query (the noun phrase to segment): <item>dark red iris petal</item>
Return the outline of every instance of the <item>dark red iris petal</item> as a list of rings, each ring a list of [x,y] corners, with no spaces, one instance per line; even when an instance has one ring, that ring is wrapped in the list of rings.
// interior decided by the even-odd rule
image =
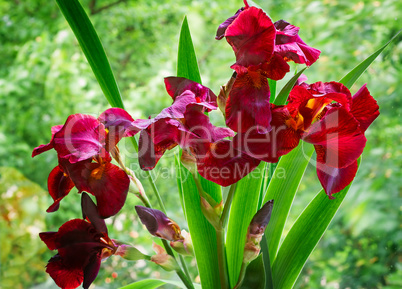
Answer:
[[[265,134],[261,134],[252,129],[246,133],[239,133],[234,137],[233,141],[235,148],[245,153],[254,158],[273,163],[278,162],[280,156],[287,154],[297,146],[300,139],[300,135],[292,126],[292,119],[287,109],[283,105],[272,109],[271,131]]]
[[[107,218],[118,213],[125,203],[129,187],[130,181],[126,173],[116,165],[107,162],[105,163],[84,163],[81,168],[70,171],[70,176],[79,191],[85,191],[94,195],[97,201],[97,205],[101,218]]]
[[[47,184],[49,193],[55,202],[47,209],[47,212],[53,212],[58,210],[60,201],[69,193],[74,186],[74,184],[68,175],[63,172],[60,166],[56,166],[49,175]]]
[[[146,129],[141,131],[139,142],[139,149],[138,154],[140,167],[144,170],[152,170],[156,165],[159,160],[163,155],[165,151],[174,148],[178,144],[179,140],[179,136],[180,132],[178,128],[181,124],[177,121],[173,120],[170,122],[165,119],[161,119],[147,127]],[[176,125],[173,123],[176,122]]]
[[[321,184],[329,198],[334,199],[333,194],[334,194],[344,189],[351,182],[352,182],[356,174],[358,166],[356,160],[349,165],[343,168],[336,168],[317,162],[317,175],[319,179]]]
[[[64,126],[62,125],[56,125],[58,126],[54,126],[51,128],[52,136],[50,141],[48,144],[44,144],[39,146],[34,149],[32,153],[32,157],[33,157],[51,149],[54,148],[54,141],[53,143],[55,133],[56,133]]]
[[[54,135],[54,147],[58,154],[59,158],[67,159],[70,163],[74,163],[94,157],[99,155],[104,156],[108,155],[104,148],[105,144],[105,137],[106,133],[102,124],[94,117],[87,115],[79,114],[75,114],[69,116],[62,129]]]
[[[360,131],[358,121],[345,109],[341,107],[333,107],[335,108],[330,108],[321,120],[314,123],[307,132],[303,134],[302,139],[307,142],[314,144],[317,154],[317,162],[336,168],[343,168],[350,165],[353,162],[362,154],[366,141],[364,134]]]
[[[108,232],[104,219],[100,217],[99,212],[97,207],[90,197],[89,195],[84,192],[82,193],[81,202],[81,206],[83,215],[83,219],[87,219],[94,227],[98,232],[106,236],[107,236]]]
[[[228,186],[238,181],[254,170],[259,164],[260,160],[255,159],[240,151],[234,149],[232,141],[222,140],[212,144],[206,156],[202,159],[197,159],[197,169],[201,176],[222,186]]]
[[[306,44],[298,35],[299,27],[294,26],[284,20],[280,20],[275,23],[276,33],[275,48],[275,52],[282,56],[284,59],[290,61],[290,60],[300,64],[305,64],[308,66],[312,65],[319,57],[320,53],[320,50],[311,47]]]
[[[219,26],[217,30],[215,39],[219,40],[223,38],[228,27],[238,16],[244,9],[245,8],[240,8],[234,15],[230,17],[222,23]]]
[[[64,263],[60,256],[56,255],[50,259],[46,267],[46,271],[60,288],[67,289],[74,289],[81,285],[84,279],[83,268],[72,268]]]
[[[84,274],[83,285],[83,289],[88,289],[97,276],[98,275],[101,264],[101,254],[99,253],[91,256],[91,259],[89,260],[89,264],[85,267],[83,272]]]
[[[269,61],[270,62],[265,62],[261,65],[260,66],[261,71],[262,69],[262,74],[268,78],[272,79],[273,80],[280,80],[290,71],[290,67],[284,59],[279,55],[275,53],[274,53],[272,57]]]
[[[379,107],[376,100],[372,97],[370,93],[364,84],[360,89],[353,97],[351,109],[351,113],[360,124],[360,129],[364,132],[379,115]]]
[[[243,66],[258,65],[264,62],[269,61],[272,56],[274,49],[276,31],[274,25],[269,17],[260,9],[254,7],[250,7],[239,14],[237,18],[226,28],[225,36],[228,42],[232,47],[236,56],[236,64]]]
[[[271,119],[270,102],[269,104],[270,92],[268,82],[265,76],[261,75],[258,71],[249,71],[246,73],[242,73],[237,76],[229,96],[226,106],[226,123],[228,127],[237,132],[245,133],[250,129],[256,129],[260,133],[265,133],[269,131],[269,126]]]
[[[215,107],[217,107],[217,96],[208,88],[198,83],[188,79],[181,77],[166,77],[164,80],[167,91],[172,98],[176,101],[176,97],[182,94],[187,90],[188,90],[194,93],[197,102],[202,103],[206,103]]]

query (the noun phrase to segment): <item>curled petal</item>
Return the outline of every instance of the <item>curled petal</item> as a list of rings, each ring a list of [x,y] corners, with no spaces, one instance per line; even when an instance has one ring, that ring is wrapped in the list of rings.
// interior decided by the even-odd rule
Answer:
[[[34,149],[32,153],[32,157],[33,157],[51,149],[54,148],[54,143],[53,141],[55,133],[56,133],[64,126],[62,125],[56,125],[58,126],[54,126],[51,128],[52,136],[50,141],[48,144],[44,144],[39,146]]]
[[[364,132],[379,115],[379,107],[376,100],[372,97],[365,84],[360,89],[353,97],[352,105],[351,109],[351,113],[360,124],[360,129]]]
[[[247,73],[243,73],[238,75],[230,93],[226,106],[226,123],[228,127],[237,132],[246,133],[249,129],[256,128],[259,133],[265,133],[269,131],[269,126],[271,119],[270,102],[269,104],[270,92],[266,77],[255,71],[248,71]]]
[[[220,185],[224,186],[228,186],[238,181],[254,170],[259,165],[260,161],[251,157],[244,153],[235,149],[232,142],[227,140],[222,140],[215,143],[211,144],[210,149],[205,157],[202,159],[197,160],[197,165],[198,171],[203,177]]]
[[[356,160],[349,165],[343,168],[336,168],[317,162],[317,175],[321,184],[329,198],[334,199],[333,194],[337,193],[342,190],[352,182],[356,174],[358,167]]]
[[[319,57],[320,53],[320,50],[311,47],[306,44],[298,35],[299,27],[294,26],[284,20],[280,20],[275,23],[276,33],[275,48],[275,52],[282,56],[285,60],[289,61],[293,61],[300,64],[305,64],[308,66],[312,65]]]
[[[307,142],[314,144],[317,154],[317,162],[336,168],[343,168],[350,165],[352,163],[362,154],[366,141],[364,134],[360,131],[358,121],[345,109],[336,107],[334,108],[330,108],[325,115],[320,121],[315,122],[307,132],[303,134],[302,139]]]
[[[238,15],[238,16],[226,30],[225,35],[228,42],[232,47],[236,56],[236,64],[242,66],[258,65],[264,62],[269,61],[272,56],[274,49],[275,37],[276,33],[274,25],[269,17],[260,9],[254,7],[250,7]]]
[[[244,9],[245,8],[240,8],[234,15],[230,17],[222,23],[219,26],[217,30],[215,39],[218,40],[222,39],[225,35],[225,33],[228,27],[238,16]]]
[[[53,212],[58,210],[60,201],[69,193],[74,186],[73,182],[68,175],[63,172],[60,166],[56,166],[49,175],[47,184],[49,193],[55,202],[47,209],[47,212]]]
[[[158,210],[145,207],[141,206],[135,206],[137,213],[140,218],[141,222],[147,227],[147,229],[152,235],[171,241],[183,240],[184,238],[181,236],[180,229],[176,222],[167,217],[164,213]]]
[[[83,219],[88,219],[98,232],[103,234],[107,236],[108,233],[106,225],[104,219],[100,217],[99,212],[97,207],[88,194],[84,193],[82,193],[81,202],[81,206],[83,215]]]
[[[71,163],[75,163],[84,160],[92,158],[99,155],[104,156],[108,155],[104,148],[105,146],[105,137],[106,133],[103,125],[94,117],[88,115],[76,114],[68,117],[68,118],[62,129],[54,135],[54,147],[58,154],[59,158],[67,159]]]

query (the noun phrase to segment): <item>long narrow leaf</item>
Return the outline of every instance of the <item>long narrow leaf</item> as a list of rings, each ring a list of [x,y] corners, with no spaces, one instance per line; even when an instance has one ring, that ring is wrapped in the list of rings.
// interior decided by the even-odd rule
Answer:
[[[259,194],[264,172],[265,164],[262,162],[254,171],[238,182],[232,203],[230,213],[227,233],[226,248],[228,264],[228,270],[230,283],[233,287],[237,283],[241,268],[246,236],[248,227],[255,213],[256,213],[259,199]]]
[[[187,19],[185,16],[182,26],[179,41],[178,57],[177,68],[177,76],[186,78],[197,82],[201,84],[201,78],[200,73],[198,67],[197,60],[188,25]]]
[[[107,99],[112,106],[117,107],[124,108],[123,101],[110,65],[105,52],[98,36],[92,24],[78,0],[55,0],[75,35],[89,63],[102,90]]]
[[[121,289],[155,289],[167,284],[175,285],[177,287],[185,289],[187,288],[180,282],[167,280],[147,279],[145,279],[125,286],[120,288]],[[195,289],[201,289],[201,288],[198,284],[194,284]]]
[[[399,34],[402,30],[401,28],[386,44],[385,44],[375,52],[363,61],[358,65],[351,71],[340,80],[340,82],[344,84],[346,87],[351,88],[352,86],[357,80],[371,64],[384,50]]]
[[[270,289],[265,287],[266,275],[265,273],[266,269],[264,268],[264,264],[263,260],[262,255],[259,255],[256,259],[251,262],[247,267],[244,280],[241,286],[240,285],[240,289]]]
[[[296,281],[305,263],[323,235],[345,197],[352,183],[350,183],[345,189],[335,195],[336,199],[330,200],[322,189],[313,200],[306,208],[298,218],[287,235],[282,244],[272,268],[273,272],[274,288],[291,289]]]
[[[286,221],[297,190],[309,161],[314,151],[314,146],[304,143],[300,143],[299,146],[292,151],[287,155],[281,158],[275,170],[275,172],[269,184],[267,193],[263,202],[273,199],[274,201],[274,205],[270,221],[265,232],[265,237],[267,241],[270,260],[271,264],[274,262],[283,230]]]

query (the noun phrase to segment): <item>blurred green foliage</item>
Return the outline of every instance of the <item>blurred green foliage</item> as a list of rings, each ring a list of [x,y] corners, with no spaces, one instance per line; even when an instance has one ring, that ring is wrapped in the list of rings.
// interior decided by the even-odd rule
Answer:
[[[43,268],[52,254],[37,236],[37,231],[54,230],[69,219],[80,217],[79,197],[74,191],[62,202],[59,212],[52,214],[44,213],[51,200],[46,191],[46,177],[57,162],[55,154],[47,153],[32,160],[30,156],[33,148],[50,140],[50,126],[64,122],[68,115],[75,113],[98,114],[107,107],[107,103],[72,33],[54,1],[36,0],[0,0],[0,167],[0,189],[1,229],[0,288],[54,288]],[[353,94],[365,82],[379,103],[381,114],[367,132],[368,141],[357,178],[334,221],[305,266],[296,288],[401,288],[402,280],[400,264],[402,240],[400,202],[402,183],[402,129],[400,120],[402,115],[402,36],[399,36],[363,76],[352,89]],[[89,15],[104,45],[122,93],[127,109],[135,119],[157,113],[172,101],[164,91],[163,78],[175,74],[178,35],[182,19],[187,15],[199,63],[203,83],[216,92],[229,78],[232,72],[229,67],[234,61],[233,51],[225,41],[215,41],[214,36],[217,26],[241,6],[243,1],[137,0],[81,0],[82,4]],[[401,27],[402,2],[395,0],[333,0],[311,1],[270,0],[257,2],[275,20],[284,19],[300,27],[300,35],[310,45],[323,50],[319,61],[305,72],[310,82],[338,80],[357,64],[390,39]],[[142,262],[131,263],[113,256],[102,265],[96,288],[114,288],[147,277],[175,278],[172,274],[160,271],[155,265]],[[139,245],[146,252],[151,253],[151,238],[139,223],[132,208],[140,202],[131,195],[126,206],[115,218],[109,220],[111,237]],[[162,193],[170,216],[185,228],[184,219],[180,208],[174,172],[174,161],[171,154],[162,159],[155,171],[159,189]],[[313,165],[307,171],[292,209],[287,229],[320,188]],[[127,155],[126,163],[141,176],[130,142],[123,142],[120,147]],[[191,257],[188,261],[192,277],[196,278],[195,264]],[[217,112],[211,115],[217,123],[222,123],[222,119]],[[148,183],[144,181],[145,189],[149,191]],[[112,277],[113,272],[119,273],[117,278]],[[278,83],[279,89],[287,80]],[[151,202],[155,201],[151,193]]]

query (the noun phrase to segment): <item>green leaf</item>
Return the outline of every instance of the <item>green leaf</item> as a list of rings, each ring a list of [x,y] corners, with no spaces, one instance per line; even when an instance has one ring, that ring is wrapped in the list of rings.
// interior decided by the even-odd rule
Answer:
[[[273,199],[274,203],[270,221],[265,231],[265,236],[268,245],[271,264],[274,262],[283,230],[286,221],[297,190],[309,161],[314,151],[314,147],[308,143],[301,142],[298,146],[287,155],[281,158],[276,168],[273,176],[269,184],[267,192],[265,197],[264,202]]]
[[[358,65],[351,71],[340,80],[340,82],[350,89],[352,86],[357,80],[364,72],[383,51],[399,34],[402,30],[401,28],[386,44],[385,44],[375,52],[363,61]]]
[[[191,236],[201,282],[203,288],[220,289],[220,281],[217,254],[216,232],[212,225],[205,218],[201,210],[200,197],[194,180],[190,172],[178,163],[181,177],[181,185],[183,189],[183,196],[188,226]],[[219,200],[220,195],[211,195],[215,200]]]
[[[176,154],[175,155],[175,162],[176,174],[176,178],[178,189],[180,202],[182,207],[185,218],[187,219],[186,214],[184,203],[183,194],[183,190],[181,182],[181,174],[180,165],[181,165],[180,161],[180,157]]]
[[[245,277],[243,282],[241,286],[239,287],[242,289],[265,289],[265,282],[266,277],[263,259],[261,254],[247,266]]]
[[[276,94],[277,81],[270,79],[268,79],[269,89],[270,89],[271,97],[273,97],[273,99],[275,98]]]
[[[226,241],[226,246],[228,269],[230,283],[233,287],[237,283],[243,260],[243,255],[246,238],[247,230],[251,220],[257,211],[260,189],[264,173],[265,163],[261,162],[259,166],[252,172],[238,182],[232,203],[230,213]]]
[[[120,288],[121,289],[151,289],[158,288],[161,286],[168,284],[174,285],[177,287],[185,289],[187,288],[180,282],[176,281],[165,280],[149,279],[145,279],[147,280],[142,280],[125,286]],[[196,289],[202,289],[200,288],[202,287],[197,284],[193,284]]]
[[[191,80],[195,81],[201,84],[201,78],[200,73],[198,67],[197,60],[187,20],[186,16],[182,24],[179,41],[178,55],[177,70],[177,77],[184,77]]]
[[[273,102],[276,105],[283,105],[285,104],[290,92],[294,86],[297,80],[300,76],[307,68],[308,67],[305,67],[296,74],[289,80],[276,97]]]
[[[281,246],[276,259],[272,267],[273,278],[274,282],[274,288],[292,289],[305,263],[312,252],[323,235],[345,197],[352,183],[350,183],[347,187],[335,195],[336,198],[331,201],[322,189],[305,209],[298,218],[287,235]],[[360,164],[360,157],[357,163]]]
[[[102,90],[108,101],[112,106],[117,107],[124,108],[123,101],[110,65],[105,52],[98,36],[92,24],[78,0],[55,0],[75,35],[89,63]]]

